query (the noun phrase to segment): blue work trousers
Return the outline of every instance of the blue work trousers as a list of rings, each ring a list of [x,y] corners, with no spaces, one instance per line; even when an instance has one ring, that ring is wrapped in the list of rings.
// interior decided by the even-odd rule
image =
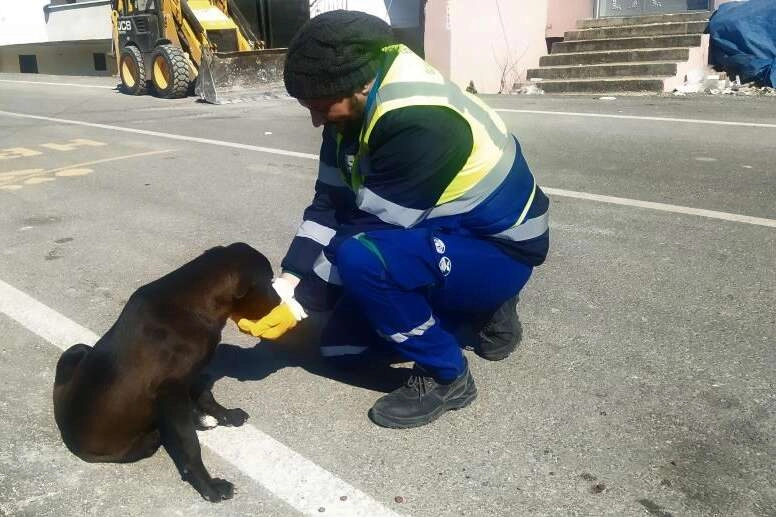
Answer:
[[[428,229],[398,229],[368,232],[345,241],[336,249],[335,261],[345,291],[322,334],[321,355],[336,362],[368,361],[373,358],[399,355],[423,367],[441,382],[453,380],[465,371],[465,363],[460,345],[452,330],[468,317],[493,311],[520,291],[529,279],[533,268],[510,257],[489,241],[461,235],[441,233]]]

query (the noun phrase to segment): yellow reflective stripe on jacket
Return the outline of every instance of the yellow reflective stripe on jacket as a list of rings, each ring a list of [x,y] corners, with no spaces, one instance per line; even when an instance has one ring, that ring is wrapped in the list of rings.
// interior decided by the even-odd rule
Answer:
[[[395,45],[383,49],[388,58],[393,57],[393,61],[382,80],[376,96],[376,102],[368,114],[359,147],[358,169],[353,178],[362,183],[364,175],[368,175],[368,142],[375,125],[385,113],[400,108],[419,105],[447,107],[466,120],[472,132],[473,148],[468,160],[437,201],[437,206],[465,197],[467,193],[488,176],[501,161],[504,150],[509,147],[511,138],[501,118],[477,98],[466,93],[448,81],[437,71],[403,45]]]

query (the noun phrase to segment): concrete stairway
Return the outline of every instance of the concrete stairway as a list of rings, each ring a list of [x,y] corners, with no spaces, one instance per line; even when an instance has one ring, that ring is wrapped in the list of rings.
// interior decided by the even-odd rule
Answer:
[[[706,30],[710,13],[704,12],[617,18],[585,19],[577,22],[577,30],[566,32],[564,41],[553,44],[551,54],[540,59],[540,68],[528,70],[528,79],[541,78],[540,87],[548,93],[588,94],[593,93],[655,93],[672,91],[683,83],[686,75],[690,70],[705,67],[708,62],[709,36],[702,33]]]

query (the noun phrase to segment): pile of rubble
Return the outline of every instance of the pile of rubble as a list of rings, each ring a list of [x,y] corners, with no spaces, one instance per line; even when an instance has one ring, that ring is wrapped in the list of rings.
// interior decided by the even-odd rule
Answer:
[[[763,86],[759,86],[754,82],[742,84],[740,77],[736,76],[735,81],[731,81],[725,73],[705,73],[698,71],[695,73],[688,74],[683,85],[672,92],[676,96],[683,96],[689,94],[723,95],[740,96],[776,96],[776,88]]]
[[[732,95],[755,96],[772,96],[776,97],[776,88],[764,86],[757,86],[756,83],[751,83],[740,85],[734,83],[728,87],[722,90],[716,89],[706,90],[705,93],[716,95]]]
[[[512,90],[509,94],[516,95],[544,95],[545,93],[541,86],[542,78],[533,78],[526,82],[517,82],[513,84]]]

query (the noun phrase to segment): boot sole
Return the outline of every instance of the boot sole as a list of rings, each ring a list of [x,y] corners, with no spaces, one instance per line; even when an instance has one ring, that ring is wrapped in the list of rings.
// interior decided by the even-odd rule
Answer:
[[[484,359],[490,361],[494,362],[503,360],[510,356],[513,352],[517,350],[518,346],[516,343],[515,345],[511,345],[494,350],[492,349],[487,352],[485,352],[476,347],[474,350],[475,354]]]
[[[448,411],[461,409],[471,404],[477,397],[477,390],[472,393],[464,396],[447,402],[437,410],[431,414],[413,418],[404,418],[388,417],[374,410],[373,408],[369,410],[368,415],[372,422],[382,427],[397,429],[404,429],[418,427],[428,424],[439,418],[443,414]]]

